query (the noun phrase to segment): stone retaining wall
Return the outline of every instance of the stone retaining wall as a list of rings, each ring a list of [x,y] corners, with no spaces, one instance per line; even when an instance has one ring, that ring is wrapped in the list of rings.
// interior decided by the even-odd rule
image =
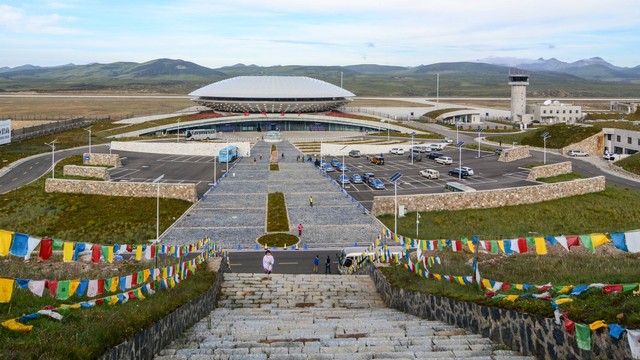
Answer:
[[[109,350],[98,359],[103,360],[114,360],[127,359],[140,360],[153,359],[154,355],[160,351],[174,340],[179,338],[185,331],[207,315],[217,307],[217,299],[220,288],[224,278],[224,272],[229,270],[227,259],[223,258],[217,273],[216,279],[209,290],[187,303],[178,308],[164,318],[150,326],[138,332],[131,338]],[[155,301],[152,296],[146,301]]]
[[[604,154],[604,134],[602,131],[598,133],[577,143],[571,144],[570,146],[560,149],[560,152],[565,156],[569,150],[582,150],[588,153],[592,156],[600,156]]]
[[[94,166],[100,166],[121,167],[122,165],[121,160],[119,154],[110,154],[94,153],[88,154],[90,153],[83,153],[83,165]]]
[[[228,146],[238,146],[238,157],[246,157],[250,155],[251,142],[221,142],[217,143],[211,142],[191,141],[183,143],[136,141],[120,142],[115,141],[111,143],[111,149],[116,150],[159,154],[180,155],[207,156],[218,156],[220,150]]]
[[[76,176],[98,178],[104,180],[110,180],[110,176],[106,167],[92,166],[65,165],[63,168],[63,176]]]
[[[599,176],[591,178],[556,183],[510,188],[471,192],[455,193],[450,192],[444,193],[398,196],[398,205],[404,205],[407,211],[429,211],[475,209],[480,209],[536,203],[551,200],[601,191],[605,191],[605,176]],[[383,214],[390,214],[394,212],[394,196],[375,196],[371,213],[375,216]]]
[[[122,183],[98,181],[55,179],[47,178],[45,184],[45,191],[48,193],[52,192],[90,194],[97,195],[139,197],[156,197],[158,184],[146,183]],[[178,184],[160,183],[159,197],[184,200],[194,203],[197,201],[197,194],[195,184]]]
[[[598,359],[632,359],[626,332],[620,340],[615,340],[610,337],[607,330],[598,330],[591,333],[592,351],[579,350],[574,335],[570,335],[564,328],[564,324],[557,325],[553,319],[467,302],[397,288],[390,285],[380,270],[372,264],[363,269],[372,277],[381,296],[389,307],[430,320],[436,320],[460,327],[489,338],[496,342],[507,345],[511,350],[542,359],[568,359],[572,360],[583,359],[587,360]]]
[[[507,149],[503,149],[503,150],[498,159],[499,162],[509,162],[531,157],[530,152],[530,146],[520,146],[516,147]]]
[[[539,178],[543,178],[561,175],[568,174],[572,172],[572,161],[567,161],[567,162],[538,166],[531,168],[528,176],[527,180],[531,181],[535,181]]]

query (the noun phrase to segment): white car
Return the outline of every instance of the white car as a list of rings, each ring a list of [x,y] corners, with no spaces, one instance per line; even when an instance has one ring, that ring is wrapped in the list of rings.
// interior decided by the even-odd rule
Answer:
[[[586,152],[581,150],[568,150],[570,151],[566,154],[573,157],[579,157],[577,156],[586,157],[590,155]]]
[[[431,148],[434,151],[438,151],[443,150],[445,146],[442,144],[433,144],[432,143]]]
[[[431,169],[426,169],[419,172],[421,176],[430,179],[438,179],[440,174],[439,175],[439,171]]]
[[[452,143],[453,141],[452,139],[446,138],[441,141],[444,143]]]
[[[443,165],[451,165],[453,161],[453,160],[451,157],[443,156],[435,159],[435,163],[436,162]]]
[[[404,154],[404,149],[400,148],[392,148],[389,152],[389,154],[395,154],[400,155]]]
[[[609,160],[614,161],[619,160],[619,154],[611,153],[605,153],[603,157],[605,160]]]
[[[464,171],[467,171],[468,175],[470,176],[474,175],[474,172],[472,168],[465,166],[464,166],[460,168]]]

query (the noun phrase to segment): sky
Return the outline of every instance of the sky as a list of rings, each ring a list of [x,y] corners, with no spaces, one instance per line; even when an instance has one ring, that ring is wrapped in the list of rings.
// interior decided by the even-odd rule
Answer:
[[[182,59],[213,68],[243,63],[263,66],[282,65],[338,65],[371,64],[406,66],[506,57],[533,59],[553,57],[569,62],[598,56],[618,66],[633,67],[640,65],[640,17],[636,15],[638,0],[520,0],[516,1],[498,0],[257,0],[130,0],[88,1],[78,0],[0,1],[0,66],[14,67],[26,64],[49,66],[68,64],[108,63],[120,61],[144,62],[159,58]]]

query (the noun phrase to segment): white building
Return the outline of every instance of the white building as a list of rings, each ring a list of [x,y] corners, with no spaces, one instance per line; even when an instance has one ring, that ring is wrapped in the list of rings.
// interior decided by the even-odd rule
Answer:
[[[556,101],[548,100],[541,104],[527,105],[527,113],[532,115],[532,120],[544,124],[554,124],[563,123],[572,124],[582,119],[583,117],[581,106],[566,104]]]

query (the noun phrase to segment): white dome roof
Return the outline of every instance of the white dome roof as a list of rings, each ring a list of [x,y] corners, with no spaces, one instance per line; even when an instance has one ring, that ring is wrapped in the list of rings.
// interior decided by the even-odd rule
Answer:
[[[298,76],[239,76],[213,83],[196,90],[189,94],[190,96],[199,97],[232,98],[265,99],[305,99],[354,97],[355,94],[327,82],[308,77]]]

